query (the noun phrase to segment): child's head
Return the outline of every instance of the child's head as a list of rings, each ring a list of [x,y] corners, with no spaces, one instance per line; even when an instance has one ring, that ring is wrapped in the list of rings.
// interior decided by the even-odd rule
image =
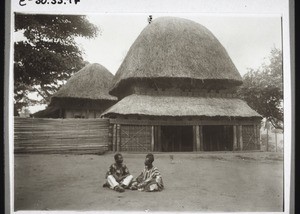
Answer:
[[[118,154],[115,154],[114,158],[116,163],[118,164],[122,164],[123,162],[123,158],[121,154],[120,153],[116,153]]]

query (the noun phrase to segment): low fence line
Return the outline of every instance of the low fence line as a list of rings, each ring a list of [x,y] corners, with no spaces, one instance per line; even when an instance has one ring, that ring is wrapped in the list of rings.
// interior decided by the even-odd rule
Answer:
[[[14,153],[65,153],[88,154],[94,154],[101,153],[107,150],[110,141],[109,130],[109,119],[53,119],[31,118],[24,118],[14,117]]]

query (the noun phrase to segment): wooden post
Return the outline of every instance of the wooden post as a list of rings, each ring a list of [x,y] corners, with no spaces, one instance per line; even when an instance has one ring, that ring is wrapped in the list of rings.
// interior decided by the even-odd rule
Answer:
[[[179,133],[178,140],[180,141],[179,144],[179,150],[181,153],[182,149],[182,127],[179,127],[179,131],[178,135]]]
[[[242,129],[242,125],[239,125],[239,138],[240,150],[243,150],[243,142]]]
[[[194,128],[196,128],[196,151],[200,151],[200,135],[199,126],[198,125]]]
[[[277,152],[277,130],[276,129],[274,130],[275,136],[275,152]]]
[[[113,126],[113,137],[112,142],[113,140],[112,147],[112,151],[115,152],[116,150],[116,146],[117,132],[117,128],[116,130],[117,125],[115,123]]]
[[[253,149],[256,149],[257,141],[257,131],[255,123],[253,126],[254,136],[254,144],[255,148]]]
[[[171,141],[172,145],[172,150],[174,153],[174,147],[175,141],[174,143],[175,139],[175,137],[176,136],[172,135],[172,143]]]
[[[158,147],[157,142],[158,141],[157,136],[157,127],[156,126],[152,126],[154,127],[154,137],[153,135],[154,139],[154,150],[152,151],[158,151]]]
[[[59,117],[62,118],[63,118],[62,109],[63,108],[59,108]]]
[[[196,142],[196,126],[193,126],[193,151],[197,151]]]
[[[161,152],[162,150],[161,135],[161,126],[157,126],[157,137],[158,151]]]
[[[257,127],[257,149],[260,150],[261,148],[260,135],[260,124],[259,124],[255,127]]]
[[[204,151],[203,144],[203,126],[199,126],[199,131],[200,139],[199,137],[200,143],[200,149],[199,147],[200,151]]]
[[[154,149],[154,136],[155,138],[154,130],[154,126],[151,126],[151,150],[153,153]]]
[[[238,146],[237,145],[237,127],[235,124],[233,127],[233,151],[237,150]]]
[[[121,148],[120,147],[121,142],[121,138],[120,134],[121,126],[119,123],[117,126],[117,152],[119,152]]]
[[[266,147],[266,151],[270,150],[269,149],[268,147],[269,147],[268,143],[269,145],[269,140],[268,127],[267,128],[267,138]]]

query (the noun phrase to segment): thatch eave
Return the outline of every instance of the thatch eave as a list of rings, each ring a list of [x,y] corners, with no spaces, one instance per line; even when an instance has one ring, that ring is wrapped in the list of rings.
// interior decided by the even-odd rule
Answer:
[[[172,116],[170,115],[166,116],[164,115],[158,116],[154,116],[146,114],[126,114],[126,115],[118,113],[106,113],[104,112],[101,117],[104,118],[124,118],[124,117],[128,119],[132,118],[136,118],[140,119],[144,118],[148,118],[149,120],[153,120],[163,118],[170,118],[174,120],[180,121],[184,119],[183,118],[187,120],[221,120],[236,120],[255,119],[255,120],[258,119],[260,120],[264,117],[260,116],[249,116],[245,117],[241,116],[226,116],[222,115],[206,116],[202,115],[198,116],[199,115],[187,116],[180,116],[176,115]]]
[[[102,117],[109,117],[113,115],[117,115],[130,116],[134,115],[160,117],[230,117],[259,118],[263,118],[259,114],[249,107],[245,101],[235,98],[218,98],[174,96],[164,96],[142,95],[133,94],[124,98],[120,101],[105,111],[102,115]]]
[[[66,99],[75,101],[80,102],[111,102],[111,101],[115,102],[119,99],[117,97],[113,96],[105,96],[104,98],[104,96],[100,99],[89,98],[85,97],[76,97],[60,96],[54,96],[52,97],[51,98],[51,102],[49,103],[53,103],[56,102],[60,100],[64,100]]]

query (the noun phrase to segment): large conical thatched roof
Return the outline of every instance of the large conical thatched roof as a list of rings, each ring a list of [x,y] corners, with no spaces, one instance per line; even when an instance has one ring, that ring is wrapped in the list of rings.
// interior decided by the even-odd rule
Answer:
[[[138,79],[153,78],[168,78],[179,78],[206,81],[214,80],[218,83],[225,83],[234,86],[242,84],[242,79],[240,75],[225,49],[222,45],[210,31],[203,26],[195,22],[186,19],[170,17],[162,17],[156,19],[143,30],[131,47],[115,76],[110,93],[116,95],[131,80]]]
[[[94,64],[90,64],[81,69],[70,78],[65,85],[60,88],[60,90],[52,96],[52,101],[56,99],[65,98],[70,98],[90,100],[107,100],[116,101],[117,99],[116,97],[109,95],[108,91],[113,78],[113,74],[112,74],[103,66],[99,64],[95,63]]]

